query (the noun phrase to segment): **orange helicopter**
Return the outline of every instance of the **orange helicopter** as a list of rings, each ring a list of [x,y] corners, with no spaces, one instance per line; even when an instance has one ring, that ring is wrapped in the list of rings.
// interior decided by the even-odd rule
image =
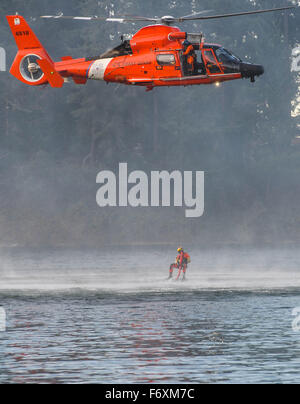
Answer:
[[[187,21],[216,19],[286,10],[296,8],[291,6],[273,9],[209,16],[199,16],[202,12],[187,16],[178,18],[167,16],[160,18],[152,18],[131,16],[106,18],[98,17],[69,17],[62,14],[57,16],[42,16],[42,18],[85,20],[100,20],[123,23],[128,22],[147,22],[152,24],[141,29],[129,39],[122,38],[121,45],[97,57],[74,59],[70,56],[62,57],[60,62],[54,62],[49,55],[23,17],[19,15],[6,16],[19,50],[11,68],[10,73],[23,83],[33,86],[39,86],[48,84],[52,87],[61,87],[70,77],[77,84],[86,84],[88,79],[103,80],[109,83],[143,86],[149,91],[158,86],[182,86],[219,83],[244,78],[250,78],[253,83],[256,77],[264,73],[263,66],[244,62],[220,45],[204,43],[203,33],[191,34],[183,31],[172,25]]]

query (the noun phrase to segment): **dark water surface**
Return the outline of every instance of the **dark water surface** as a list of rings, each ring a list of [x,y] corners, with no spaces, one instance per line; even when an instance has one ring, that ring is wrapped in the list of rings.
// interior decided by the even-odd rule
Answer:
[[[291,312],[300,305],[299,253],[295,250],[285,251],[255,251],[191,252],[193,262],[189,269],[187,282],[166,282],[167,268],[173,251],[161,252],[154,250],[98,252],[4,250],[0,267],[0,306],[5,309],[7,316],[6,332],[0,332],[0,383],[217,383],[300,383],[300,333],[291,325],[295,319]]]

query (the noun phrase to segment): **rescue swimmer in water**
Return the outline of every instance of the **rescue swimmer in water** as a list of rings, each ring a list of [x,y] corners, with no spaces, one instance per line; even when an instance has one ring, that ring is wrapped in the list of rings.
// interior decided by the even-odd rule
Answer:
[[[186,273],[188,265],[191,261],[190,255],[186,252],[184,250],[181,246],[177,250],[178,254],[174,263],[170,265],[169,275],[168,279],[172,279],[174,269],[178,268],[178,274],[176,280],[179,280],[180,276],[183,271],[183,276],[182,280],[186,280]]]

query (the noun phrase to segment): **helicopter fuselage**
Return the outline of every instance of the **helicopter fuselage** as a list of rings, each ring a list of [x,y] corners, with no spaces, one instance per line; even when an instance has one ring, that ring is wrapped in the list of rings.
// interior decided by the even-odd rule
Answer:
[[[77,74],[77,78],[99,80],[103,80],[109,83],[118,83],[132,85],[145,86],[149,89],[159,86],[181,86],[220,83],[226,81],[239,79],[246,77],[252,78],[263,73],[263,67],[258,65],[246,64],[226,51],[228,60],[222,60],[217,57],[216,51],[223,48],[218,45],[203,43],[202,34],[189,34],[185,32],[181,32],[179,28],[162,25],[147,26],[135,34],[129,43],[124,44],[124,49],[116,49],[114,53],[126,53],[113,57],[114,49],[97,59],[89,58],[82,61],[78,60],[78,64],[76,68],[61,62],[55,64],[56,70],[67,77]],[[183,43],[187,38],[193,46],[197,57],[194,71],[187,73],[185,69],[185,61],[183,55],[184,47]],[[77,61],[73,60],[70,64]]]

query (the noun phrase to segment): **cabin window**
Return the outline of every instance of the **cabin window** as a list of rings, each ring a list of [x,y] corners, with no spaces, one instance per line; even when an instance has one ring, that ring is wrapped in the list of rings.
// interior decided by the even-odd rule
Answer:
[[[157,55],[157,63],[161,66],[165,66],[174,65],[176,64],[176,60],[174,55],[172,54],[159,54],[161,55]]]

